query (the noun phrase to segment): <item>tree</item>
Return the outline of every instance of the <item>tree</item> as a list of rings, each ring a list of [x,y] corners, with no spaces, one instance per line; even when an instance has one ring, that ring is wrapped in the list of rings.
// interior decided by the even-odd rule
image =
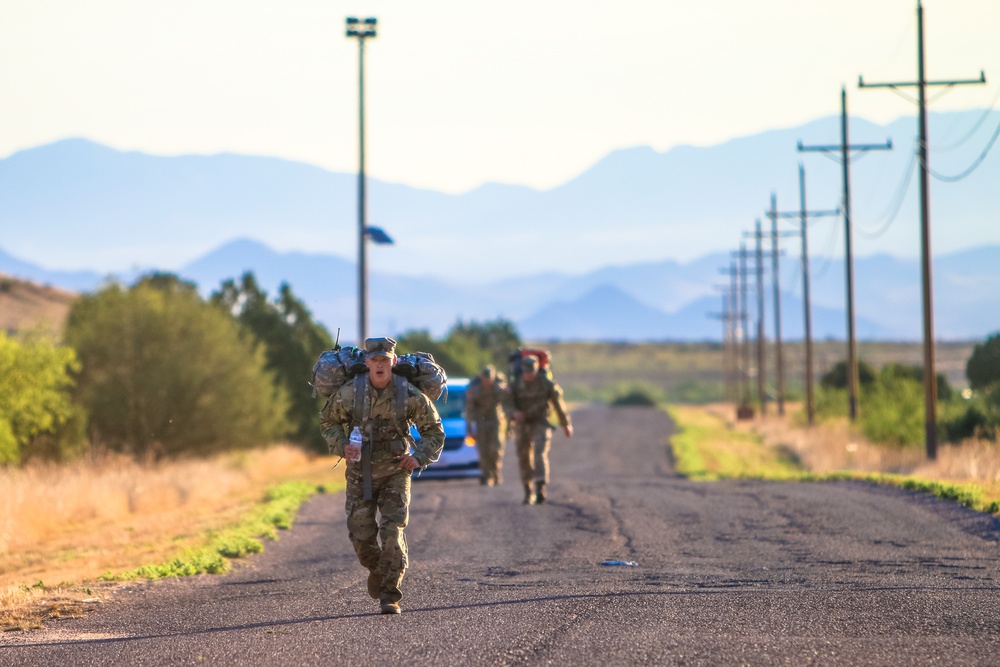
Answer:
[[[966,376],[970,383],[970,388],[974,390],[987,390],[995,388],[1000,382],[1000,333],[991,336],[983,343],[975,345],[966,365]]]
[[[478,349],[486,353],[486,357],[480,367],[490,362],[499,369],[506,368],[511,353],[522,346],[522,342],[513,323],[499,317],[498,319],[480,324],[474,321],[467,324],[460,321],[453,326],[448,335],[448,340],[472,339]]]
[[[847,385],[847,362],[842,360],[835,363],[833,367],[821,376],[819,384],[823,387],[833,389],[846,389]],[[860,386],[869,386],[874,382],[876,375],[874,370],[870,365],[863,361],[858,361],[858,380]]]
[[[169,274],[154,274],[141,279],[130,290],[116,283],[79,299],[70,310],[65,339],[77,352],[82,366],[76,395],[89,412],[91,442],[136,455],[156,457],[210,453],[267,443],[288,433],[288,397],[265,368],[264,350],[240,333],[240,327],[232,317],[201,299],[193,285]]]
[[[328,331],[313,320],[312,314],[285,283],[280,286],[278,299],[271,301],[257,283],[253,273],[247,272],[242,277],[238,286],[233,279],[226,280],[210,298],[211,302],[221,307],[240,322],[251,337],[264,347],[268,369],[287,393],[290,399],[289,418],[293,425],[291,439],[325,453],[327,446],[320,433],[318,418],[321,402],[313,396],[308,382],[313,364],[322,352],[333,347],[334,343]]]
[[[487,364],[493,364],[500,370],[505,370],[509,355],[521,345],[520,339],[512,323],[502,319],[482,324],[457,322],[449,331],[444,340],[435,341],[427,330],[408,331],[398,338],[398,348],[402,353],[418,351],[429,352],[449,375],[470,377],[476,374]]]
[[[17,464],[32,454],[31,445],[42,435],[62,438],[60,430],[72,423],[80,423],[82,416],[80,409],[71,401],[72,372],[80,368],[74,351],[66,347],[59,347],[47,339],[16,341],[0,331],[0,465]],[[80,438],[65,437],[60,440],[68,449],[79,445]]]

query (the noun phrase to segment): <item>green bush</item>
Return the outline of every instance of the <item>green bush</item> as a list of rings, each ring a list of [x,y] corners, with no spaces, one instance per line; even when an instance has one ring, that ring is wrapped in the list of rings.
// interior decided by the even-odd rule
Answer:
[[[923,404],[924,400],[923,384],[909,377],[900,376],[891,371],[880,374],[872,385],[861,392],[862,407],[860,411],[860,420],[862,432],[870,441],[903,446],[917,446],[924,442],[925,433]]]
[[[154,274],[128,289],[115,283],[77,300],[70,311],[66,331],[67,342],[77,350],[82,368],[79,375],[77,397],[90,416],[90,440],[117,451],[154,458],[187,454],[202,455],[263,444],[285,436],[289,430],[287,393],[275,384],[273,375],[266,370],[264,352],[250,337],[242,336],[239,324],[227,313],[201,299],[194,286],[170,275]]]
[[[225,281],[211,297],[211,302],[236,318],[257,343],[263,346],[266,359],[266,367],[289,397],[290,403],[288,417],[292,424],[291,439],[324,454],[328,449],[318,427],[317,416],[322,406],[321,400],[312,395],[312,389],[308,383],[313,365],[322,352],[333,347],[334,342],[327,330],[315,321],[307,308],[292,292],[289,286],[283,283],[279,289],[279,296],[272,301],[258,285],[253,274],[249,272],[243,275],[239,284],[232,280]]]
[[[829,389],[846,389],[848,384],[847,375],[847,360],[842,360],[835,363],[833,367],[821,376],[820,381],[820,386]],[[874,370],[868,363],[858,360],[858,379],[860,387],[870,386],[875,380],[876,374]]]
[[[399,336],[397,350],[399,354],[419,351],[431,353],[437,363],[443,367],[449,376],[472,377],[488,364],[494,365],[499,372],[508,371],[508,356],[521,346],[521,341],[512,323],[501,318],[492,322],[478,323],[456,323],[443,340],[435,340],[427,330],[410,330]]]
[[[615,406],[657,406],[657,401],[653,399],[647,391],[641,388],[634,388],[618,395],[610,401],[610,405]]]
[[[0,331],[0,465],[19,464],[28,457],[49,458],[57,460],[69,458],[80,449],[83,439],[80,431],[85,420],[85,413],[71,401],[72,372],[79,369],[79,362],[73,349],[58,346],[46,339],[13,340]]]

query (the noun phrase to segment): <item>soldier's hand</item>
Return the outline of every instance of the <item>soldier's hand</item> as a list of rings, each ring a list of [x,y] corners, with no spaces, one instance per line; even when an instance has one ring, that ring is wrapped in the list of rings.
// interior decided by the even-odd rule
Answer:
[[[518,422],[522,422],[524,419],[524,413],[519,410],[514,412],[514,420]]]
[[[571,438],[573,434],[573,428],[571,424],[568,424],[563,427],[563,430],[567,438]]]
[[[404,455],[402,456],[397,456],[394,460],[399,462],[398,469],[401,470],[407,470],[411,472],[421,467],[418,460],[413,455]]]

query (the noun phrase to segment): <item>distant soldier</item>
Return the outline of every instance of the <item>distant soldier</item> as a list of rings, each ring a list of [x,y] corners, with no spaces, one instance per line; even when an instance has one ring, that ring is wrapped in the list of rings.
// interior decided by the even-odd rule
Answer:
[[[381,614],[400,614],[401,584],[409,561],[403,531],[407,524],[412,471],[438,460],[444,444],[444,429],[434,405],[419,389],[391,371],[395,358],[395,341],[390,338],[370,338],[365,341],[367,374],[360,375],[333,394],[321,412],[322,432],[332,454],[346,459],[346,508],[349,536],[360,563],[369,570],[367,589],[370,596],[380,600]],[[349,435],[358,426],[364,440],[360,450],[350,444]],[[422,437],[415,444],[409,431],[412,422]]]
[[[525,489],[524,504],[544,503],[546,499],[545,488],[549,478],[548,454],[551,440],[551,425],[548,420],[549,406],[555,410],[566,437],[572,438],[573,430],[559,385],[545,374],[539,372],[539,359],[534,356],[525,356],[521,362],[521,373],[511,384],[505,408],[506,413],[514,418],[516,429],[516,445],[521,478]]]
[[[479,458],[481,484],[492,486],[502,484],[502,460],[505,440],[501,437],[501,428],[503,420],[503,402],[507,389],[506,378],[491,365],[487,365],[476,379],[469,383],[466,396],[466,432],[475,439]]]

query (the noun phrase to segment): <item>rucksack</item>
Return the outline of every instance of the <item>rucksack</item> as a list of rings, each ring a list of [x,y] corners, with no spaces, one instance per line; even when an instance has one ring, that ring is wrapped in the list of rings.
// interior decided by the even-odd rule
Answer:
[[[368,369],[364,362],[365,356],[364,350],[354,346],[342,347],[338,345],[331,349],[323,352],[315,363],[312,372],[310,384],[313,388],[313,397],[320,396],[328,398],[334,394],[345,384],[358,375],[367,373]]]
[[[447,376],[445,370],[435,362],[432,354],[423,352],[415,352],[398,356],[391,370],[395,374],[405,378],[433,401],[438,399],[444,392],[447,401]]]
[[[551,369],[551,364],[552,354],[548,350],[528,348],[518,348],[508,356],[508,360],[511,365],[510,372],[512,385],[522,374],[522,362],[525,357],[530,356],[538,357],[539,373],[551,380],[553,377]]]

